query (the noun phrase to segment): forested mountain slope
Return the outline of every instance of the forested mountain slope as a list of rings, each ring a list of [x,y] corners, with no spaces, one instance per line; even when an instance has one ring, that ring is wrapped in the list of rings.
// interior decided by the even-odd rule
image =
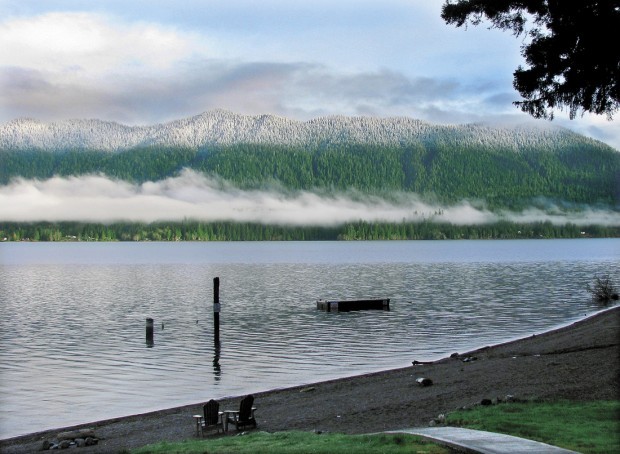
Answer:
[[[308,190],[326,192],[356,191],[390,197],[411,193],[442,202],[456,202],[464,199],[486,203],[491,208],[522,208],[533,204],[594,205],[620,210],[620,153],[604,144],[560,128],[494,128],[482,125],[440,126],[405,118],[326,117],[303,123],[272,116],[251,117],[216,111],[187,119],[156,126],[131,127],[91,120],[45,124],[29,120],[16,120],[0,127],[0,184],[6,184],[14,177],[45,179],[56,175],[73,176],[98,173],[133,182],[153,181],[176,175],[185,167],[220,178],[247,189],[276,186],[282,190]]]
[[[229,145],[243,143],[278,145],[316,146],[362,144],[369,145],[392,145],[438,143],[471,147],[479,146],[515,150],[530,148],[554,150],[575,143],[591,147],[607,147],[601,143],[551,125],[535,126],[531,124],[512,127],[495,127],[479,124],[451,125],[434,125],[419,120],[403,117],[384,118],[335,116],[318,118],[304,122],[296,121],[272,115],[244,116],[221,110],[215,110],[192,117],[157,125],[132,127],[98,120],[74,120],[46,123],[30,119],[16,119],[0,126],[0,150],[30,150],[35,149],[57,151],[92,149],[100,151],[121,151],[137,147],[152,146],[197,148],[216,145]]]

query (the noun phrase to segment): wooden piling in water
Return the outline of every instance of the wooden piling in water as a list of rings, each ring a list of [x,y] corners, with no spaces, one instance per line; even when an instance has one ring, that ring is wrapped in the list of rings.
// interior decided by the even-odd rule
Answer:
[[[154,320],[151,318],[146,318],[146,343],[148,347],[152,347],[154,344]]]
[[[214,340],[216,344],[219,343],[219,337],[220,333],[219,322],[220,322],[219,315],[221,308],[219,300],[219,277],[214,277],[213,282],[214,293],[213,300],[214,324]]]

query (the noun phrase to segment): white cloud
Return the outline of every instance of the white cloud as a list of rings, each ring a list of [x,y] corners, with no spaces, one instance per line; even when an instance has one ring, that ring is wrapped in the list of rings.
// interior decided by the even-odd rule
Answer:
[[[63,76],[78,75],[98,78],[110,72],[116,73],[135,70],[161,70],[169,68],[188,55],[192,49],[191,38],[180,33],[176,29],[140,22],[130,24],[118,23],[111,17],[89,13],[69,12],[44,14],[36,17],[12,18],[0,23],[0,60],[3,66],[38,70],[54,76]]]
[[[565,212],[557,208],[550,211],[545,211],[535,208],[529,208],[518,213],[506,212],[501,213],[502,218],[509,221],[527,223],[541,221],[548,221],[554,224],[564,224],[568,222],[578,225],[598,225],[615,226],[620,225],[620,213],[612,211],[600,210],[589,208],[579,211],[569,212]]]
[[[12,68],[0,70],[0,103],[21,116],[31,116],[32,111],[37,110],[37,119],[76,118],[93,118],[135,124],[153,123],[172,120],[214,109],[221,108],[238,113],[255,115],[267,113],[304,120],[320,116],[337,114],[344,115],[407,116],[438,122],[472,122],[505,114],[506,108],[487,98],[479,89],[465,86],[457,80],[447,81],[421,77],[413,78],[397,72],[385,70],[373,72],[341,72],[323,65],[306,63],[245,63],[226,60],[207,60],[190,65],[181,65],[174,73],[145,75],[128,79],[122,75],[107,75],[105,83],[91,84],[60,78],[52,78],[40,71]]]
[[[321,195],[311,192],[284,193],[280,190],[241,190],[221,181],[213,180],[187,169],[180,176],[138,185],[94,175],[68,178],[55,177],[44,181],[18,179],[0,189],[0,221],[70,221],[109,222],[118,221],[151,222],[162,220],[179,221],[188,218],[205,221],[230,221],[293,225],[334,225],[362,220],[371,222],[384,221],[394,222],[432,220],[457,224],[483,224],[503,219],[520,222],[549,221],[560,224],[571,222],[582,225],[595,223],[607,225],[620,225],[620,213],[601,210],[565,213],[556,208],[550,213],[535,209],[529,209],[520,213],[507,212],[496,214],[476,207],[466,201],[450,206],[438,206],[423,201],[414,194],[402,194],[395,200],[352,194]]]

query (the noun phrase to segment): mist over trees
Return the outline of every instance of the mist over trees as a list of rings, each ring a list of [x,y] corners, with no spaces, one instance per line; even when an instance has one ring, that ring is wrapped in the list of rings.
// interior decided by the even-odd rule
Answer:
[[[103,174],[111,178],[136,183],[161,180],[178,174],[186,168],[220,179],[240,189],[275,189],[279,191],[313,191],[324,194],[334,194],[354,191],[361,194],[381,196],[389,200],[401,193],[414,194],[433,203],[448,204],[468,200],[483,203],[487,209],[521,209],[534,205],[544,209],[550,202],[570,209],[585,205],[617,209],[620,198],[620,154],[604,144],[575,136],[575,140],[555,143],[555,148],[544,147],[498,148],[481,145],[463,145],[447,135],[428,142],[398,145],[382,145],[345,144],[309,147],[280,145],[244,144],[195,148],[173,147],[139,147],[116,153],[81,150],[58,152],[35,150],[0,151],[0,184],[6,185],[16,177],[42,180],[57,176],[72,176]]]
[[[303,123],[270,116],[246,117],[218,111],[148,129],[124,127],[92,121],[47,126],[24,121],[7,125],[6,145],[0,146],[0,182],[5,200],[22,199],[0,228],[0,239],[52,241],[151,240],[155,241],[272,240],[523,238],[619,236],[614,221],[620,211],[620,153],[603,143],[559,128],[494,128],[481,125],[435,126],[408,119],[329,118]],[[272,143],[274,128],[288,140]],[[118,211],[116,203],[136,208],[131,213]],[[140,143],[145,140],[148,144],[119,148],[121,143]],[[382,217],[367,218],[368,210],[379,211]],[[72,194],[82,194],[78,206],[71,199]],[[598,219],[600,226],[588,227],[589,219]],[[101,149],[79,143],[102,143]],[[240,129],[228,127],[230,122],[244,126]],[[276,204],[286,215],[274,214]],[[334,221],[345,210],[348,217]],[[27,143],[46,144],[44,149]],[[235,141],[242,136],[254,141]],[[97,141],[102,134],[109,142]],[[164,145],[173,137],[175,145]]]

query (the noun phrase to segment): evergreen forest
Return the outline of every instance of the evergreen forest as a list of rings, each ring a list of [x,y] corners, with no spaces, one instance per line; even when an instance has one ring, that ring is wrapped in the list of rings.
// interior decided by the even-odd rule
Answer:
[[[208,223],[193,221],[174,222],[97,224],[74,222],[40,223],[0,222],[0,241],[291,241],[390,240],[528,239],[575,238],[599,238],[620,237],[620,226],[578,226],[573,224],[555,225],[550,222],[518,223],[504,221],[480,225],[457,225],[426,220],[422,222],[380,223],[370,223],[362,221],[331,227],[270,225],[255,223],[218,222]]]
[[[415,193],[424,200],[438,204],[448,204],[468,200],[491,210],[522,210],[531,206],[545,209],[550,203],[569,211],[591,207],[620,212],[620,152],[596,141],[565,143],[555,149],[513,148],[502,149],[437,140],[398,145],[328,144],[309,146],[250,144],[207,146],[200,148],[178,147],[139,147],[119,152],[74,149],[65,151],[27,150],[0,150],[0,184],[6,185],[16,178],[44,180],[56,176],[75,176],[97,174],[138,184],[176,176],[186,168],[222,180],[242,189],[276,188],[281,191],[312,191],[327,194],[349,191],[389,198],[397,194]],[[442,239],[620,237],[620,227],[557,225],[549,223],[518,224],[506,222],[466,226],[433,221],[372,224],[361,222],[331,227],[302,227],[220,222],[208,224],[191,220],[148,224],[135,223],[102,225],[74,222],[0,223],[0,240],[67,241],[117,241],[307,240]]]
[[[5,185],[13,178],[46,179],[56,176],[76,176],[90,174],[102,174],[112,178],[138,183],[158,180],[177,175],[185,168],[223,179],[242,189],[256,189],[276,186],[281,189],[336,192],[352,190],[388,197],[393,192],[415,193],[425,199],[440,203],[452,203],[464,200],[483,200],[488,208],[523,209],[544,200],[561,205],[586,205],[620,209],[620,153],[598,142],[567,144],[556,150],[478,148],[438,141],[397,146],[360,145],[317,146],[312,148],[278,145],[244,144],[198,148],[139,147],[116,153],[87,150],[52,151],[32,150],[0,150],[0,184]]]

